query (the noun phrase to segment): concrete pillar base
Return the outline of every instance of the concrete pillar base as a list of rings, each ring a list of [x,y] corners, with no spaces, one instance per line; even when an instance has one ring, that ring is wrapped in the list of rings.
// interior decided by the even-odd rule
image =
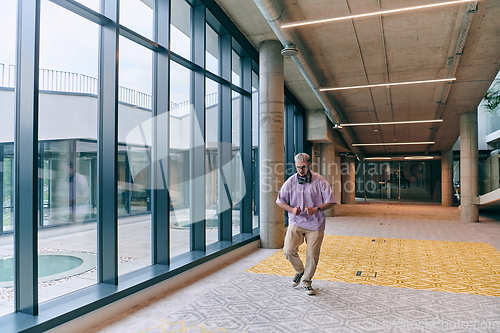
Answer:
[[[261,223],[260,229],[260,233],[261,247],[268,249],[278,249],[283,248],[284,244],[284,238],[285,232],[284,223],[281,221],[277,222],[269,222]]]
[[[479,209],[478,205],[462,205],[460,206],[461,214],[461,221],[466,222],[479,222]]]

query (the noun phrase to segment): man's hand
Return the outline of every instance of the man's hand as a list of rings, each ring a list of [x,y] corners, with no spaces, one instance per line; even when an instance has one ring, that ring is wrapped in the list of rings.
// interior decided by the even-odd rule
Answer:
[[[293,208],[292,213],[295,215],[299,215],[301,212],[301,210],[299,206],[295,206],[297,207]]]
[[[314,208],[307,206],[305,209],[308,215],[312,215],[318,212],[317,209],[318,208]]]

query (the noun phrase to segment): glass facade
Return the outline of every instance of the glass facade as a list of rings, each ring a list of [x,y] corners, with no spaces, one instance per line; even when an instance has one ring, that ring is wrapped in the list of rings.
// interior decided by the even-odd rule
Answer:
[[[192,26],[191,21],[191,6],[184,0],[171,0],[171,15],[172,19],[170,27],[171,29],[171,38],[170,43],[172,51],[185,58],[191,60],[191,30]]]
[[[219,85],[210,79],[206,79],[206,91],[205,120],[205,151],[206,155],[205,160],[205,167],[206,173],[205,184],[206,234],[207,245],[219,241],[218,233],[219,219],[219,215],[222,209],[218,205],[220,179],[219,164],[219,150],[223,147],[219,144],[220,122],[220,110],[218,100]]]
[[[171,99],[170,120],[170,185],[169,190],[171,202],[170,221],[170,243],[172,254],[176,255],[190,251],[190,236],[189,232],[191,224],[190,218],[192,205],[190,199],[190,194],[191,190],[189,184],[191,164],[190,156],[192,145],[192,137],[195,130],[201,131],[194,126],[196,118],[193,111],[193,105],[191,93],[192,81],[191,82],[192,73],[190,70],[176,63],[172,62],[170,66],[171,73],[170,80],[170,95]]]
[[[241,246],[259,238],[252,230],[258,227],[257,204],[254,197],[258,195],[258,84],[256,51],[245,41],[248,52],[225,28],[231,22],[224,16],[223,23],[201,4],[178,0],[153,2],[136,0],[80,0],[88,10],[69,1],[63,7],[48,0],[34,1],[24,1],[18,8],[16,0],[6,0],[0,6],[0,51],[0,197],[3,203],[0,224],[1,258],[16,255],[16,266],[21,267],[12,277],[22,282],[11,288],[12,293],[0,300],[0,316],[14,311],[38,315],[40,303],[65,315],[64,306],[56,306],[66,300],[87,305],[75,293],[94,294],[110,304],[114,296],[102,296],[102,285],[147,286],[154,284],[153,277],[164,279],[183,270],[183,265],[195,263],[206,255],[217,256],[224,248]],[[14,250],[13,230],[17,242],[23,245]],[[16,17],[21,17],[20,26],[16,28]],[[24,78],[22,82],[15,82],[15,76]],[[40,18],[30,16],[34,11]]]
[[[14,197],[15,193],[14,176],[14,133],[15,123],[14,119],[15,111],[15,77],[16,31],[16,14],[17,0],[8,0],[1,3],[0,18],[0,57],[0,125],[2,129],[0,133],[0,242],[0,258],[12,258],[14,254],[14,241],[11,235],[14,229]],[[13,300],[3,295],[0,298],[0,315],[11,313],[15,311],[13,304]],[[14,265],[11,259],[0,268],[2,270],[1,275],[8,275],[13,276]],[[10,293],[14,287],[8,287],[3,289]]]
[[[396,162],[392,161],[384,162],[366,162],[356,163],[356,174],[355,183],[356,197],[364,198],[368,201],[391,201],[396,202],[400,201],[427,202],[441,202],[441,161],[420,161]]]
[[[118,107],[118,184],[117,189],[118,203],[118,216],[143,214],[151,211],[150,202],[151,157],[152,143],[151,133],[152,101],[152,51],[138,44],[123,37],[119,38],[119,86],[118,95],[120,103]],[[120,219],[118,230],[119,275],[151,265],[151,219],[150,214],[146,215]]]
[[[258,74],[253,71],[252,74],[252,137],[252,205],[252,225],[254,229],[260,227],[259,220],[259,177],[258,179],[259,173],[259,149],[258,151],[259,143],[259,91],[258,93],[259,81]]]
[[[129,0],[120,0],[119,3],[120,12],[119,19],[120,25],[124,26],[145,37],[151,40],[153,39],[153,1]]]

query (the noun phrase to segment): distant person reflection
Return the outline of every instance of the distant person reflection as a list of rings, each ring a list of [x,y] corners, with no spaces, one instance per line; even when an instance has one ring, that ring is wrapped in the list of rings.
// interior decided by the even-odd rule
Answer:
[[[69,211],[70,215],[69,219],[75,222],[85,220],[89,212],[90,190],[87,179],[85,176],[77,172],[76,172],[74,164],[70,162],[69,167],[69,180],[68,184],[69,192]]]

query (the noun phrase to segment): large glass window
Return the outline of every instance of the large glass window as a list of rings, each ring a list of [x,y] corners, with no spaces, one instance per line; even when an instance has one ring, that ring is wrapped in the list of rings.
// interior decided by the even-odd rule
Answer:
[[[119,109],[118,125],[119,164],[118,197],[121,204],[119,208],[121,214],[125,208],[125,213],[133,214],[150,212],[150,192],[151,121],[152,67],[152,51],[121,36],[119,43],[120,47],[119,58]],[[133,217],[123,217],[119,219],[119,228],[118,232],[119,240],[118,246],[119,254],[119,275],[151,265],[151,215],[147,214]]]
[[[206,179],[205,183],[206,189],[205,193],[206,211],[206,243],[210,244],[218,241],[218,225],[219,221],[218,214],[220,213],[218,205],[218,188],[220,185],[220,181],[219,177],[220,173],[219,162],[219,120],[220,110],[218,100],[218,93],[219,85],[212,80],[206,79],[206,107],[205,136],[206,140],[205,147]]]
[[[153,32],[153,8],[152,10],[153,1],[131,0],[120,0],[120,24],[126,27],[131,29],[147,38],[152,40]]]
[[[190,70],[171,61],[170,92],[171,103],[170,108],[170,184],[169,191],[172,204],[170,216],[170,236],[171,256],[175,256],[190,251],[190,215],[191,211],[190,196],[190,155],[192,148],[192,137],[195,130],[201,130],[194,125],[198,123],[194,115],[194,111],[191,99],[191,80],[192,74]]]
[[[14,192],[13,183],[14,179],[13,166],[14,128],[15,102],[15,80],[16,26],[16,14],[17,0],[6,0],[1,3],[0,18],[0,63],[0,175],[0,258],[7,260],[0,270],[0,276],[13,276],[13,260],[14,250],[12,233],[14,228],[13,211],[13,202]],[[0,316],[14,312],[13,286],[9,286],[0,288]]]
[[[97,114],[97,89],[99,29],[98,25],[71,12],[47,0],[41,1],[40,45],[39,108],[38,165],[40,172],[38,187],[39,230],[38,234],[39,290],[39,301],[42,302],[96,282],[95,270],[97,259],[97,232],[95,223],[82,224],[95,216],[95,202],[92,195],[91,186],[95,171],[91,162],[96,160]],[[59,226],[65,230],[64,237],[55,237],[55,229],[47,226]]]
[[[441,182],[440,161],[415,161],[413,162],[375,162],[365,163],[356,169],[356,191],[358,197],[364,197],[370,201],[392,201],[440,202],[441,198],[439,186]]]
[[[232,210],[233,221],[232,228],[232,234],[235,235],[241,233],[241,221],[240,217],[241,205],[241,199],[242,197],[241,192],[242,186],[241,182],[244,181],[242,171],[243,170],[237,166],[241,165],[240,148],[240,141],[241,97],[239,93],[233,91],[232,96],[232,151],[231,186]]]
[[[241,60],[237,53],[233,50],[232,51],[232,83],[238,86],[240,86],[241,82]]]
[[[22,280],[16,287],[1,285],[0,290],[0,316],[14,312],[14,292],[18,293],[24,311],[37,310],[37,302],[45,302],[44,311],[52,312],[50,300],[59,296],[77,306],[81,299],[66,294],[90,286],[98,291],[87,295],[104,304],[111,298],[99,298],[104,285],[96,284],[98,248],[104,265],[102,277],[108,282],[120,276],[118,284],[134,280],[121,276],[151,266],[153,251],[158,251],[157,261],[165,264],[165,246],[169,246],[173,263],[197,264],[205,259],[188,259],[192,250],[203,253],[205,243],[217,250],[220,235],[226,240],[242,232],[242,220],[248,221],[251,216],[243,216],[242,196],[251,188],[245,182],[242,165],[242,152],[250,153],[249,147],[240,147],[251,124],[242,129],[243,114],[252,115],[252,169],[258,170],[258,109],[257,74],[253,73],[252,101],[256,107],[250,111],[248,100],[242,101],[242,78],[246,77],[241,56],[245,51],[233,37],[224,32],[218,17],[206,8],[196,7],[207,12],[207,20],[194,22],[193,0],[152,1],[148,0],[119,0],[119,13],[114,13],[110,6],[116,5],[116,0],[40,0],[40,20],[35,21],[29,0],[18,13],[18,0],[1,0],[0,8],[0,259],[9,259],[0,264],[1,280],[21,274]],[[32,73],[39,81],[38,110],[21,109],[23,117],[38,112],[38,178],[34,185],[37,198],[38,256],[31,258],[31,229],[22,229],[20,242],[28,247],[18,253],[24,267],[38,267],[38,276],[29,276],[14,272],[13,232],[14,228],[14,142],[16,87],[16,36],[19,32],[21,40],[35,42],[38,49],[27,48],[30,52],[20,60],[22,70],[39,66],[39,73]],[[169,157],[164,165],[170,203],[168,245],[158,236],[154,250],[151,231],[152,158],[156,158],[152,129],[154,109],[153,88],[166,89],[168,79],[168,91],[159,91],[158,106],[169,100],[169,127],[156,129],[168,135]],[[155,56],[157,45],[143,46],[154,38],[154,4],[163,10],[170,6],[171,16],[157,16],[159,26],[170,24],[170,52]],[[118,221],[109,220],[106,207],[100,207],[105,216],[102,239],[97,240],[98,197],[103,197],[108,190],[116,191]],[[102,152],[103,182],[98,182],[98,128],[105,128]],[[205,69],[190,63],[195,49],[206,53]],[[115,143],[117,148],[116,189],[109,168]],[[45,327],[70,317],[63,314],[49,323],[45,317],[35,322]],[[195,28],[206,28],[205,40],[192,41]],[[37,85],[27,83],[23,88],[28,102]],[[30,138],[31,126],[19,126],[19,137]],[[18,158],[20,170],[32,170],[31,162]],[[200,122],[192,105],[203,108],[203,98],[205,118]],[[38,299],[32,296],[30,278],[38,282]],[[258,203],[253,202],[253,227],[257,226]],[[118,127],[117,142],[105,130]],[[27,28],[17,29],[16,18],[21,16]],[[93,15],[103,9],[109,22],[102,23],[100,15]],[[232,38],[232,45],[222,44],[222,36]],[[221,58],[225,51],[230,59],[222,64]],[[116,105],[118,112],[117,124],[112,113]],[[113,223],[118,225],[117,240],[114,233]],[[164,221],[158,220],[158,230],[162,230]],[[245,234],[236,240],[247,240],[250,235]],[[203,218],[206,222],[205,234],[201,228]],[[210,78],[203,77],[203,70],[208,70]],[[238,86],[238,92],[231,90],[231,84]],[[111,42],[118,38],[119,49]],[[122,29],[112,29],[118,21]],[[218,79],[222,72],[231,76]],[[168,56],[171,67],[164,66]],[[16,208],[30,208],[26,203]],[[118,83],[115,96],[113,82]],[[254,171],[253,183],[259,175]],[[154,68],[163,68],[155,74]],[[152,63],[158,59],[158,67]]]
[[[220,74],[219,65],[219,36],[207,23],[206,28],[206,69],[216,74]]]
[[[100,0],[75,0],[78,2],[90,8],[97,12],[99,12],[99,4]]]
[[[259,152],[258,150],[259,142],[259,86],[258,75],[254,72],[252,72],[252,135],[251,133],[252,141],[252,227],[255,228],[259,227],[259,220],[258,216],[259,212],[259,164],[258,160]]]
[[[171,3],[172,20],[171,25],[171,50],[176,53],[187,59],[191,59],[191,6],[184,0],[172,0]]]

